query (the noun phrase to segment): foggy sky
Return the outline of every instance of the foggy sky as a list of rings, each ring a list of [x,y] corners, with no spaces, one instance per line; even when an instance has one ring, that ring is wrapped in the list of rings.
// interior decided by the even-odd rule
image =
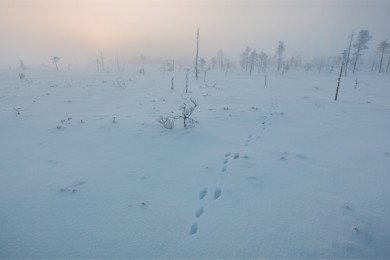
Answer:
[[[349,34],[354,30],[367,29],[373,37],[369,44],[370,50],[363,55],[372,56],[379,42],[390,38],[390,1],[242,1],[204,0],[196,1],[176,0],[132,1],[88,1],[52,0],[40,1],[36,0],[24,1],[0,1],[0,65],[17,67],[19,58],[28,66],[38,66],[43,62],[49,65],[51,56],[58,55],[64,64],[87,64],[89,60],[96,58],[102,50],[107,57],[115,58],[117,55],[129,58],[140,55],[174,59],[194,59],[196,47],[196,29],[200,28],[200,56],[207,60],[216,55],[217,51],[222,49],[227,57],[233,60],[238,60],[239,53],[247,46],[263,51],[270,55],[274,55],[279,40],[284,40],[286,47],[286,56],[300,55],[304,58],[319,56],[338,55],[347,47]]]

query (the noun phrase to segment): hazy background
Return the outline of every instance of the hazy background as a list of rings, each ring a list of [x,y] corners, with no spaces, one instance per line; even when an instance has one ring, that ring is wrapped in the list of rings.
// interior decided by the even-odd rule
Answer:
[[[373,37],[369,44],[371,56],[380,41],[390,38],[390,1],[215,1],[208,0],[192,1],[181,0],[173,1],[164,0],[146,1],[76,1],[56,0],[0,1],[0,65],[17,67],[19,58],[23,60],[26,66],[39,66],[43,63],[50,64],[49,58],[54,55],[60,56],[62,64],[71,64],[86,65],[103,51],[106,57],[114,59],[117,55],[129,58],[141,55],[173,59],[191,59],[195,58],[196,42],[196,29],[200,27],[200,56],[208,60],[222,49],[227,57],[233,60],[238,60],[238,55],[247,45],[270,55],[274,55],[279,39],[286,43],[286,56],[301,55],[303,59],[325,55],[338,55],[348,45],[348,37],[353,29],[357,32],[362,29],[367,29]]]

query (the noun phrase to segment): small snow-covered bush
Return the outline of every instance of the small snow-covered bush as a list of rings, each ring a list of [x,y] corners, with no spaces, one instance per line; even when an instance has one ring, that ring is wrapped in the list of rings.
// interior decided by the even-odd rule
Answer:
[[[166,117],[160,116],[157,120],[160,124],[163,127],[167,129],[173,129],[175,120],[180,119],[182,119],[184,128],[187,128],[194,127],[198,122],[192,118],[192,115],[198,104],[195,100],[191,99],[190,100],[192,104],[193,105],[188,105],[187,103],[183,103],[180,108],[181,112],[179,115],[170,117]]]
[[[174,119],[167,117],[160,116],[157,120],[163,128],[169,129],[173,129],[174,127]]]
[[[191,117],[198,104],[195,100],[191,99],[190,100],[193,106],[190,106],[186,103],[182,103],[184,104],[180,107],[181,113],[182,114],[176,117],[179,118],[183,119],[183,122],[184,128],[192,127],[198,122],[196,121]]]

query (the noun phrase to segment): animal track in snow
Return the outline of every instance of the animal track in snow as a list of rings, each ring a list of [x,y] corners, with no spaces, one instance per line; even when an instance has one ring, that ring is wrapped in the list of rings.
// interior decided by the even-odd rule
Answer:
[[[251,158],[247,155],[238,153],[226,152],[224,155],[222,162],[221,171],[223,173],[227,171],[227,168],[231,160],[235,160],[240,158],[247,159]],[[204,215],[205,210],[203,205],[194,211],[194,214],[197,219],[190,227],[189,234],[190,236],[196,234],[199,228],[198,225],[199,218]],[[212,194],[212,201],[216,201],[220,199],[222,195],[222,187],[217,187]],[[250,134],[246,136],[245,143],[244,145],[247,146],[255,139],[261,139],[261,134],[260,136],[258,132],[257,135]],[[209,200],[204,200],[208,192],[208,188],[205,188],[200,191],[198,195],[200,200],[203,200],[203,203],[210,203],[210,200]],[[246,177],[247,180],[252,182],[256,184],[258,180],[258,177],[254,175],[251,175]],[[267,120],[264,120],[265,117],[260,121],[263,131],[267,125],[273,124]],[[290,154],[285,154],[281,153],[281,157],[286,158],[282,156],[292,155]],[[299,155],[294,155],[297,157],[303,159],[303,157]],[[223,192],[229,193],[227,189]],[[206,166],[205,169],[209,169]],[[218,181],[216,183],[218,186]]]
[[[82,185],[86,183],[86,181],[77,181],[79,182],[74,182],[69,185],[66,186],[59,189],[59,192],[62,193],[76,193],[78,190],[75,188]]]
[[[52,164],[56,165],[60,163],[59,161],[53,160],[49,160],[49,163]]]
[[[189,235],[193,235],[197,233],[198,231],[198,225],[196,221],[195,223],[193,223],[190,229],[189,234]]]
[[[214,200],[216,200],[221,197],[222,192],[221,188],[217,188],[214,192]]]
[[[199,199],[202,199],[200,200],[204,199],[204,198],[207,194],[208,190],[209,189],[205,188],[202,190],[201,191],[199,194]]]
[[[293,152],[280,152],[281,158],[285,158],[287,161],[287,157],[291,157],[303,160],[305,160],[309,158],[305,155]]]
[[[195,216],[198,218],[203,215],[204,211],[204,209],[205,208],[201,207],[199,209],[195,211]]]

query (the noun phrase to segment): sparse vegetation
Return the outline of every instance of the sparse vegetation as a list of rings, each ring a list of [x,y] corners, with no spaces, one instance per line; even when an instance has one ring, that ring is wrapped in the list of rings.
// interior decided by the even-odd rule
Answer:
[[[53,56],[50,60],[55,64],[57,72],[59,70],[58,65],[58,61],[61,59],[57,56]]]
[[[183,120],[183,127],[185,128],[189,128],[195,126],[198,122],[192,118],[192,115],[194,111],[198,106],[197,102],[191,98],[190,99],[191,104],[184,103],[180,106],[179,110],[181,111],[179,115],[170,117],[167,117],[161,116],[157,119],[156,119],[159,124],[164,128],[169,129],[173,129],[174,127],[175,120],[179,119]]]
[[[191,99],[190,100],[190,101],[192,105],[188,105],[187,103],[182,103],[184,104],[180,107],[181,113],[178,117],[179,118],[183,120],[183,124],[184,128],[193,127],[197,122],[192,117],[192,115],[194,111],[198,106],[198,104],[195,100]]]
[[[170,129],[170,130],[174,128],[174,118],[160,116],[157,120],[160,125],[164,128],[166,129]]]

